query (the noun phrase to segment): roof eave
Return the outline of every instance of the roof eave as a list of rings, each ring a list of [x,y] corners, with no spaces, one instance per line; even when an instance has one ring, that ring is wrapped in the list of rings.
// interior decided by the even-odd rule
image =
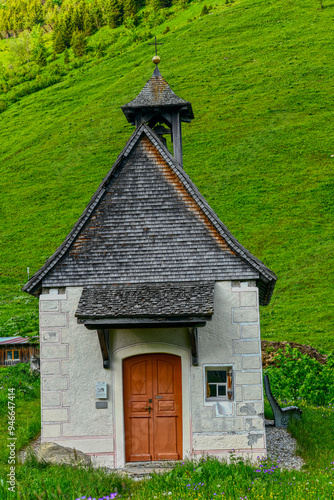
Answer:
[[[201,327],[205,326],[207,321],[211,320],[211,316],[202,316],[196,317],[155,317],[154,318],[148,317],[141,317],[135,318],[131,317],[127,318],[113,318],[87,319],[77,320],[79,324],[84,324],[86,328],[90,330],[107,329],[157,328],[184,327]]]
[[[125,105],[121,106],[121,110],[122,110],[127,120],[131,125],[135,125],[135,116],[138,111],[141,110],[145,113],[150,111],[155,110],[159,113],[159,109],[165,112],[167,111],[174,112],[180,111],[180,115],[181,121],[189,123],[193,118],[194,120],[194,115],[191,104],[190,102],[186,102],[182,104],[159,104],[131,106],[130,103]]]

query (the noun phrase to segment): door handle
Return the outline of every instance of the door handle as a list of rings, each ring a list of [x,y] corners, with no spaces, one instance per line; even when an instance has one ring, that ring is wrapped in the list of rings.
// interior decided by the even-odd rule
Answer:
[[[147,406],[149,407],[145,407],[144,410],[148,410],[149,415],[150,414],[151,408],[151,406]]]

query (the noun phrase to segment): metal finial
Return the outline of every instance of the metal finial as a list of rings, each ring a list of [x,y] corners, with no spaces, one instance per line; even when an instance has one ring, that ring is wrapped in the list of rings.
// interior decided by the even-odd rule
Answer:
[[[157,54],[157,45],[161,45],[164,43],[160,42],[157,42],[156,36],[155,38],[155,42],[153,43],[149,43],[149,45],[155,45],[155,55],[152,59],[152,60],[156,65],[159,64],[160,60],[161,60],[159,56]]]

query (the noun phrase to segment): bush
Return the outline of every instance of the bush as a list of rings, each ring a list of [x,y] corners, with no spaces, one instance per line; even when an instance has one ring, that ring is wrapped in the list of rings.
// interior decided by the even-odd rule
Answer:
[[[200,16],[203,16],[209,14],[209,10],[206,4],[205,3],[200,14]]]
[[[285,353],[279,350],[276,357],[276,367],[269,367],[264,371],[269,377],[273,394],[278,398],[282,400],[293,400],[302,399],[316,406],[327,406],[334,403],[334,357],[333,353],[329,355],[327,363],[323,365],[316,360],[300,353],[300,351],[287,345]]]
[[[0,100],[0,113],[4,112],[7,108],[8,107],[8,103],[4,100]]]

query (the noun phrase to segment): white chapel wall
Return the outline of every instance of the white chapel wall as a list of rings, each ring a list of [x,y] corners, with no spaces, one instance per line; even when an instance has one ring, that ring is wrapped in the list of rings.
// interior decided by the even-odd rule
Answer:
[[[260,337],[258,297],[258,289],[253,282],[218,282],[215,286],[214,316],[203,328],[199,328],[199,366],[191,368],[193,448],[194,455],[211,454],[218,456],[225,456],[233,449],[237,454],[252,459],[265,454],[265,439],[263,413],[262,371]],[[231,401],[221,402],[207,402],[205,396],[205,367],[212,365],[233,367],[233,396]]]
[[[68,287],[64,294],[58,294],[58,289],[50,290],[50,294],[41,294],[40,299],[40,330],[41,352],[42,414],[42,442],[51,441],[61,445],[75,448],[91,455],[94,464],[114,466],[112,388],[111,371],[103,368],[102,356],[96,331],[89,331],[82,324],[78,324],[75,314],[82,291],[81,287]],[[95,382],[107,382],[109,392],[107,401],[108,409],[96,409],[95,404]]]
[[[187,329],[174,328],[162,329],[116,330],[110,332],[111,370],[104,369],[97,333],[76,322],[75,313],[82,291],[80,287],[68,287],[63,295],[54,290],[40,296],[41,379],[42,383],[42,441],[50,441],[75,448],[91,455],[95,463],[119,467],[123,465],[124,453],[122,387],[122,358],[146,352],[168,352],[182,356],[183,416],[184,422],[183,431],[184,455],[192,457],[207,453],[225,457],[232,448],[239,454],[250,458],[265,454],[265,439],[263,417],[263,401],[258,296],[258,289],[252,282],[220,282],[215,284],[215,305],[213,318],[202,328],[198,329],[199,340],[198,353],[199,367],[192,366],[189,334]],[[205,366],[233,366],[233,399],[227,402],[205,402]],[[96,409],[95,382],[108,382],[108,409]]]

